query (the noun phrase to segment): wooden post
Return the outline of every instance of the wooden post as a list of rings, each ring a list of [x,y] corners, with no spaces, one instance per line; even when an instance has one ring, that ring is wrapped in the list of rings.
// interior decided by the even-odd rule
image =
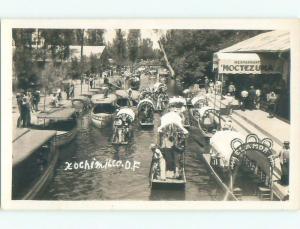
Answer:
[[[81,64],[80,63],[81,67],[80,65],[81,72],[80,70],[81,76],[81,93],[82,95],[82,90],[83,78],[82,73],[83,75],[83,52],[84,36],[84,29],[82,29],[82,33],[81,36],[82,34],[81,41],[81,56],[80,62]],[[74,93],[75,91],[75,86],[74,88]]]

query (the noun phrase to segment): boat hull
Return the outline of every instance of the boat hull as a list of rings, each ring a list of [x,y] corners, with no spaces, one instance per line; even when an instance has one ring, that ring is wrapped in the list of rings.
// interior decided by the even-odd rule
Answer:
[[[77,127],[75,126],[72,130],[68,131],[57,131],[57,133],[55,139],[55,145],[58,147],[60,147],[70,143],[75,137],[77,133]]]
[[[105,114],[98,114],[92,113],[91,118],[93,125],[98,128],[102,128],[112,122],[113,116],[113,114],[109,115]]]

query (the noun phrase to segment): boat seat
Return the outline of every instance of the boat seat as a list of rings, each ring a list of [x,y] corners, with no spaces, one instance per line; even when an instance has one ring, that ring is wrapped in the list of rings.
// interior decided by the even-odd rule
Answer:
[[[259,199],[264,200],[270,200],[271,198],[270,192],[271,192],[270,188],[265,186],[259,186],[258,189],[258,195]]]

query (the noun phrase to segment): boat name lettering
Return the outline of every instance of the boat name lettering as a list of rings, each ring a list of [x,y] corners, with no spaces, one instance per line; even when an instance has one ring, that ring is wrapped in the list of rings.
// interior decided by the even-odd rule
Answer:
[[[117,160],[107,159],[103,161],[99,161],[94,158],[92,160],[88,160],[76,162],[65,162],[65,166],[64,170],[66,171],[71,170],[85,170],[100,169],[119,168],[123,168],[127,170],[130,170],[135,171],[135,170],[140,168],[140,162],[136,161],[131,161],[125,160],[127,161]]]
[[[270,150],[271,149],[266,146],[265,145],[254,142],[249,142],[247,143],[242,145],[236,149],[233,153],[233,155],[238,156],[248,150],[255,150],[259,151],[268,156],[269,156],[270,152],[269,152]]]

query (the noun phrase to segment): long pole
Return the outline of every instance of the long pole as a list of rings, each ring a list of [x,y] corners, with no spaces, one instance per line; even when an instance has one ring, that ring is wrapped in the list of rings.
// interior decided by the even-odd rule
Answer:
[[[82,95],[82,91],[83,77],[83,52],[84,36],[84,29],[82,29],[81,40],[81,57],[80,61],[81,65],[81,93]]]

